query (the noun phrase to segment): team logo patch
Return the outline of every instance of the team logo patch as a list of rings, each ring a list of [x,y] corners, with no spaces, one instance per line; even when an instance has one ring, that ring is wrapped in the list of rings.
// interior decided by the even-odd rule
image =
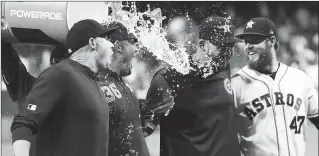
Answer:
[[[252,20],[248,22],[246,28],[247,29],[248,28],[252,28],[253,24],[255,24],[255,22],[253,22]]]
[[[224,81],[224,85],[225,89],[228,93],[232,95],[232,90],[230,81],[227,77]]]
[[[28,110],[35,111],[37,107],[37,105],[31,104],[30,103],[27,107]]]
[[[218,28],[223,29],[224,29],[224,33],[230,32],[230,25],[227,25],[227,23],[224,24],[226,25],[218,26]]]

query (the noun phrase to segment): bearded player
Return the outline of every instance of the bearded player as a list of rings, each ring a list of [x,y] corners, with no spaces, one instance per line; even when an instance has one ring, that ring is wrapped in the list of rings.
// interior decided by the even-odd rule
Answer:
[[[132,60],[134,57],[137,50],[135,44],[137,42],[137,38],[133,34],[129,33],[126,27],[121,22],[113,22],[105,26],[110,28],[117,27],[117,29],[110,34],[109,38],[114,45],[112,58],[112,62],[109,68],[99,74],[99,81],[102,89],[108,102],[110,112],[109,113],[110,128],[109,129],[110,135],[109,139],[108,156],[150,156],[144,136],[142,128],[140,113],[140,105],[138,100],[123,80],[122,77],[128,76],[131,74],[132,64]]]
[[[318,128],[318,96],[313,84],[309,77],[302,71],[288,66],[278,61],[276,56],[276,52],[279,46],[277,38],[277,29],[275,24],[267,18],[252,18],[244,27],[244,32],[237,36],[245,41],[245,47],[248,57],[248,64],[239,70],[232,79],[232,84],[235,95],[237,119],[237,125],[240,141],[242,154],[246,156],[305,156],[305,147],[307,127],[306,119],[309,118],[312,123]]]

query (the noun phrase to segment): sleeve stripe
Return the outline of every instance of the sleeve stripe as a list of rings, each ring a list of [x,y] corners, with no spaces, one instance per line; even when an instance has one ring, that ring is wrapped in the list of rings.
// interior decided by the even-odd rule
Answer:
[[[308,97],[309,100],[311,98],[315,95],[310,95],[312,96]]]
[[[314,114],[310,114],[306,117],[311,118],[318,117],[318,113]]]

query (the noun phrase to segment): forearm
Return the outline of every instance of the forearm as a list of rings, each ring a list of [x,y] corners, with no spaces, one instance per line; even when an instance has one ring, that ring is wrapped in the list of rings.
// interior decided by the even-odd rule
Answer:
[[[24,65],[21,61],[17,53],[13,48],[10,43],[6,42],[2,40],[1,43],[2,43],[1,52],[1,68],[2,76],[8,92],[11,98],[14,102],[18,100],[23,97],[27,96],[35,80],[35,78],[28,73],[25,66]]]
[[[155,130],[157,126],[157,122],[154,121],[154,113],[152,113],[146,110],[145,100],[140,99],[139,102],[140,103],[141,117],[142,130],[143,130],[144,137],[146,137],[152,134]]]
[[[14,142],[13,145],[14,155],[17,156],[29,156],[30,149],[31,143],[29,141],[25,140],[18,140]]]
[[[148,135],[152,134],[155,130],[158,124],[160,124],[161,117],[168,113],[173,107],[174,103],[174,99],[172,95],[171,94],[171,90],[163,76],[159,74],[158,74],[153,77],[153,78],[145,100],[143,102],[141,110],[143,130]]]
[[[312,118],[309,118],[310,121],[314,124],[318,131],[319,123],[319,116],[316,117]]]
[[[19,57],[17,53],[13,48],[11,44],[2,40],[1,43],[2,44],[1,51],[1,63],[2,75],[6,77],[5,78],[9,80],[12,79],[13,79],[14,75],[16,75],[14,72],[18,71],[19,63],[21,62]],[[16,70],[12,70],[13,69],[17,69]],[[12,69],[10,70],[8,69]]]

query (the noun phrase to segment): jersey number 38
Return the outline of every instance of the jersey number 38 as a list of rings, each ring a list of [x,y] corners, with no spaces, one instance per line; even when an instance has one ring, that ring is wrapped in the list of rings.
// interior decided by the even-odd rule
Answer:
[[[115,100],[115,96],[117,98],[122,98],[122,96],[120,92],[117,88],[114,83],[112,83],[108,86],[102,86],[101,88],[105,95],[107,102],[111,102]]]

